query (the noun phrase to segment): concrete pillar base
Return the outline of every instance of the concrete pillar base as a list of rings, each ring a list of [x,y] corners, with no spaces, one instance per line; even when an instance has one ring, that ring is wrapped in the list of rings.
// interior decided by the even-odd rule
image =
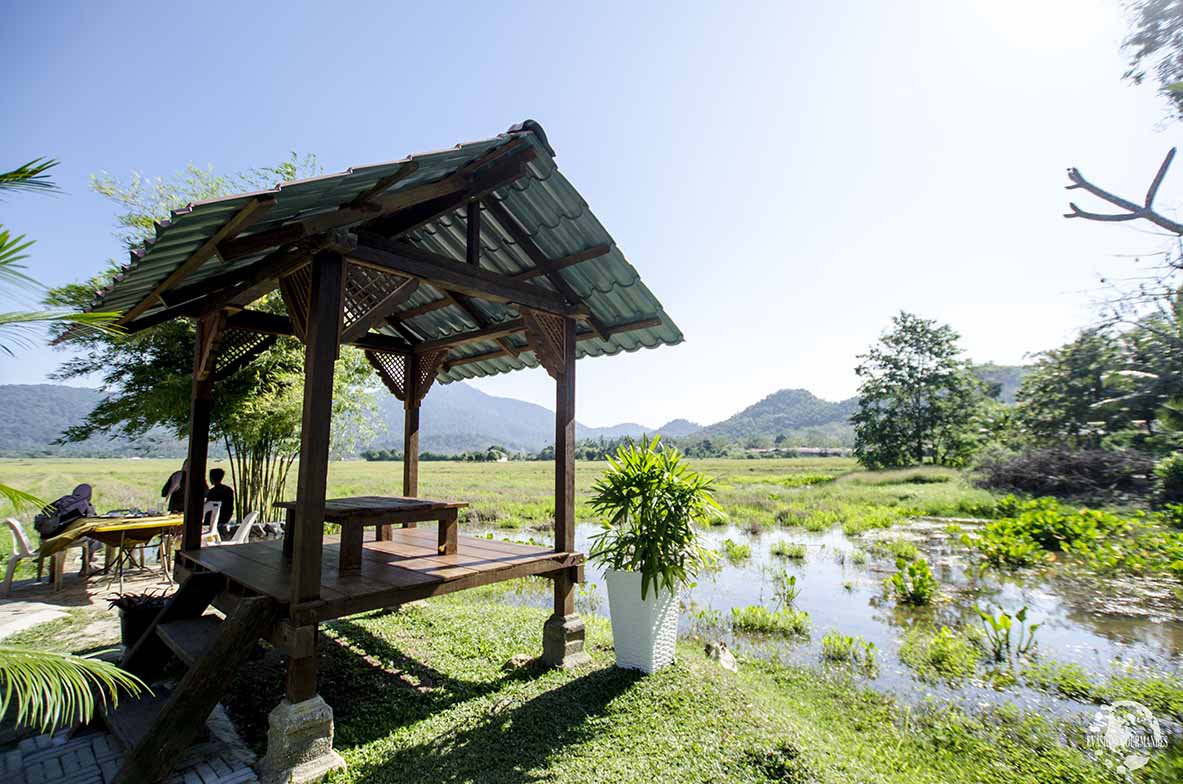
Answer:
[[[542,660],[550,667],[573,668],[590,663],[591,659],[585,648],[585,629],[583,621],[576,614],[566,615],[553,615],[545,622],[543,636],[543,651]]]
[[[332,709],[318,694],[311,699],[295,704],[285,700],[269,714],[269,729],[266,755],[258,764],[257,771],[261,784],[309,784],[320,781],[331,771],[346,768],[346,762],[332,748],[334,727]]]

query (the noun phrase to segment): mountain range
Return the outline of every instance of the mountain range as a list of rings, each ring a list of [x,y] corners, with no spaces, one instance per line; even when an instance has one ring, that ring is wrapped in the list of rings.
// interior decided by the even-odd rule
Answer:
[[[0,385],[0,456],[149,457],[183,457],[186,445],[163,429],[136,439],[114,436],[97,436],[83,443],[59,445],[53,443],[65,428],[80,422],[103,396],[99,390],[61,385]],[[849,446],[854,438],[848,418],[857,409],[857,397],[831,403],[804,389],[781,389],[724,420],[704,427],[684,419],[676,419],[654,428],[630,422],[604,427],[591,427],[577,423],[578,440],[659,434],[669,438],[694,438],[800,446]],[[549,409],[529,402],[486,394],[473,386],[460,382],[433,387],[422,404],[420,444],[422,451],[450,453],[485,449],[493,444],[515,452],[535,452],[554,441],[554,413]],[[402,405],[393,395],[379,394],[376,399],[377,418],[372,424],[376,435],[366,449],[402,449]],[[979,365],[979,373],[1004,402],[1012,402],[1025,369],[1013,366]]]

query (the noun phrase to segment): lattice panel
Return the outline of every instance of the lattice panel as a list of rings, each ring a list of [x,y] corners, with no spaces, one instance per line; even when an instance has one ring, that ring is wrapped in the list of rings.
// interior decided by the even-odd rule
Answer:
[[[416,398],[419,402],[424,398],[432,385],[448,351],[444,349],[419,355],[417,364],[418,376],[416,380]]]
[[[564,321],[562,317],[542,312],[522,308],[521,313],[529,346],[548,373],[557,380],[563,372],[565,364],[565,356]]]
[[[248,364],[256,357],[276,342],[276,336],[244,330],[228,330],[223,333],[218,346],[214,373],[215,379],[222,379],[227,377]]]
[[[295,332],[302,342],[306,339],[312,282],[310,265],[305,265],[299,269],[281,278],[279,282],[281,293]]]
[[[365,357],[374,368],[386,387],[401,401],[406,401],[405,382],[407,360],[404,356],[397,354],[372,351],[365,351]]]
[[[403,276],[385,273],[355,264],[349,264],[343,303],[343,330],[347,330],[368,315],[376,308],[382,306],[399,287],[407,282],[408,278]]]

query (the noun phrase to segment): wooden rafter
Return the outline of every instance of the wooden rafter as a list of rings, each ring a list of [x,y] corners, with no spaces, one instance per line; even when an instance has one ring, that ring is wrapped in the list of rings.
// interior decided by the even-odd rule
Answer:
[[[523,319],[517,318],[498,324],[488,325],[474,331],[460,333],[443,338],[421,342],[415,346],[415,352],[420,353],[426,353],[441,349],[450,349],[465,344],[487,340],[493,340],[521,332],[525,328]]]
[[[307,263],[310,257],[304,248],[283,248],[272,253],[246,270],[234,270],[206,278],[199,282],[179,287],[163,294],[162,298],[167,305],[173,306],[195,300],[204,300],[213,309],[217,309],[217,304],[225,302],[258,285],[274,280],[298,266]]]
[[[501,202],[494,198],[487,198],[483,201],[490,214],[529,258],[561,295],[565,301],[571,304],[582,303],[582,297],[562,276],[552,260],[548,259],[525,228],[508,210]],[[588,321],[592,328],[603,335],[605,326],[594,314],[588,314]]]
[[[260,218],[274,205],[274,196],[260,196],[249,201],[232,217],[162,281],[155,286],[141,301],[123,314],[118,323],[121,325],[129,323],[160,301],[162,295],[205,263],[216,251],[220,243],[235,236]]]
[[[432,253],[403,242],[392,241],[368,232],[359,232],[359,245],[349,253],[350,261],[419,278],[439,288],[457,291],[467,295],[494,301],[511,302],[535,309],[566,316],[584,315],[586,307],[567,303],[559,296],[545,289],[515,280],[479,267],[475,268],[445,256]]]
[[[373,199],[379,196],[396,183],[404,179],[417,171],[419,167],[418,162],[412,160],[404,163],[393,173],[380,179],[370,188],[352,200],[348,206],[357,207],[368,204]]]
[[[611,251],[612,246],[607,244],[593,246],[582,251],[557,259],[548,261],[545,266],[538,266],[514,273],[511,277],[517,280],[525,280],[557,272],[561,270],[604,255]]]
[[[480,238],[481,230],[481,203],[477,200],[469,200],[466,205],[466,262],[473,266],[480,266],[481,242]]]
[[[475,303],[469,297],[457,292],[444,290],[446,297],[459,308],[477,325],[479,330],[489,329],[494,326]],[[519,352],[512,342],[505,335],[496,338],[500,346],[506,351],[516,357]]]
[[[446,372],[452,368],[508,356],[517,356],[503,349],[495,350],[465,357],[457,357],[446,360],[443,366],[443,371]],[[617,325],[609,328],[609,336],[635,330],[653,328],[661,325],[661,319],[653,318]],[[580,342],[591,339],[597,339],[601,337],[598,333],[591,331],[576,334],[576,341]]]

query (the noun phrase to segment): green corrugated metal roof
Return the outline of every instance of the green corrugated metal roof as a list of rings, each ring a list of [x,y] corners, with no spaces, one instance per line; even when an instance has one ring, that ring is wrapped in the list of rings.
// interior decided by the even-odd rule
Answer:
[[[266,231],[309,216],[334,212],[400,169],[407,161],[415,161],[416,170],[387,189],[385,195],[446,178],[479,157],[518,138],[526,138],[537,153],[523,177],[491,194],[526,230],[547,259],[556,259],[599,245],[611,245],[610,252],[557,272],[583,300],[593,317],[608,327],[646,320],[660,320],[660,325],[578,341],[578,356],[597,356],[682,342],[682,334],[576,190],[559,171],[544,132],[536,123],[528,122],[496,137],[383,164],[352,168],[344,172],[280,184],[265,193],[274,197],[274,205],[243,236]],[[258,193],[237,195],[191,204],[157,227],[157,237],[132,254],[132,260],[112,286],[98,297],[91,309],[124,312],[141,301]],[[482,267],[507,274],[534,268],[534,264],[490,214],[482,212]],[[466,224],[462,209],[418,227],[406,238],[427,250],[461,261],[465,260]],[[474,330],[479,327],[460,309],[450,306],[407,319],[405,323],[428,341]],[[441,382],[498,374],[539,364],[520,336],[512,339],[523,351],[517,357],[503,356],[452,367],[438,376]],[[263,251],[227,264],[215,255],[177,285],[187,286],[208,278],[255,265],[268,253]],[[498,323],[518,316],[515,306],[480,300],[476,302],[490,322]],[[499,349],[497,341],[470,343],[452,350],[451,358],[469,357]],[[425,283],[400,309],[407,310],[441,298],[441,293]],[[536,277],[532,284],[554,289],[545,277]]]

